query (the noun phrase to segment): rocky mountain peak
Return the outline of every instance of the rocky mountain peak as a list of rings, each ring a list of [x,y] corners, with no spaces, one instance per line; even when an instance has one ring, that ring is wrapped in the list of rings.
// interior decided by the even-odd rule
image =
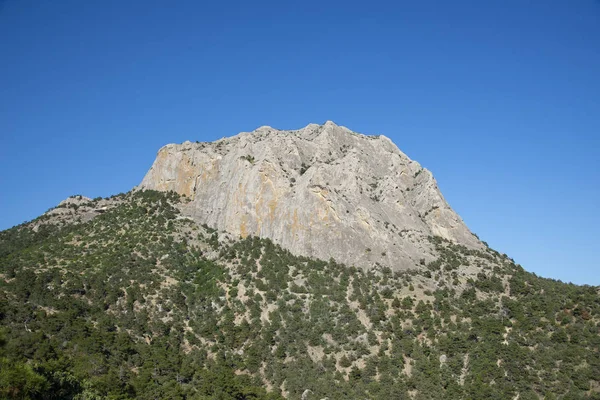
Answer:
[[[267,126],[209,143],[170,144],[161,149],[139,188],[175,191],[189,198],[183,212],[198,221],[243,237],[253,235],[269,238],[296,254],[325,259],[333,258],[351,265],[366,267],[378,264],[397,269],[416,267],[422,259],[429,261],[436,257],[434,247],[429,243],[428,236],[439,236],[471,248],[479,248],[483,246],[443,198],[431,173],[402,153],[392,141],[384,136],[366,136],[327,120],[323,125],[311,124],[297,130],[280,130]]]

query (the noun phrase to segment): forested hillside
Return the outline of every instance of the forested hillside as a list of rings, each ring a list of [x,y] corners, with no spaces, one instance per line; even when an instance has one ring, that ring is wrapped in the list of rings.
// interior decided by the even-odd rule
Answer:
[[[442,256],[430,264],[423,260],[416,269],[399,273],[384,267],[369,269],[295,256],[270,241],[254,237],[238,238],[195,223],[178,210],[187,200],[171,192],[135,191],[106,199],[67,203],[32,222],[0,232],[0,397],[23,399],[398,399],[600,399],[600,295],[598,287],[578,286],[537,277],[527,272],[506,256],[491,250],[470,250],[436,237],[428,238]]]

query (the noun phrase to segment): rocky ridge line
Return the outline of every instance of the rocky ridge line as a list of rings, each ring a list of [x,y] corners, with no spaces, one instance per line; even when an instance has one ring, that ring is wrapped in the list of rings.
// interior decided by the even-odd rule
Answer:
[[[213,142],[170,144],[160,149],[156,159],[138,188],[166,191],[172,190],[190,199],[181,211],[198,222],[244,237],[251,235],[269,238],[296,254],[323,259],[331,258],[349,265],[368,267],[378,264],[397,270],[412,268],[437,257],[436,252],[427,237],[439,236],[470,248],[484,248],[482,244],[446,202],[430,172],[408,157],[388,137],[362,135],[329,121],[322,125],[311,124],[299,130],[283,131],[266,126]]]

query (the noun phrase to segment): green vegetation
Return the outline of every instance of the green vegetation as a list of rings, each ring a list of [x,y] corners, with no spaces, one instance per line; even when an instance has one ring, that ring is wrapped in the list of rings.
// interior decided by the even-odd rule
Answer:
[[[254,164],[256,160],[255,160],[254,156],[250,155],[245,155],[247,156],[242,156],[241,158],[247,161],[251,164]]]
[[[299,398],[310,389],[309,399],[374,399],[553,398],[563,399],[600,398],[600,296],[597,288],[571,285],[534,276],[493,250],[470,250],[436,237],[429,238],[441,256],[431,263],[420,262],[419,269],[401,273],[378,267],[368,271],[335,263],[295,256],[270,241],[253,237],[236,241],[182,216],[177,208],[180,198],[174,193],[139,191],[115,197],[113,206],[86,222],[57,225],[49,215],[0,233],[0,397],[26,399],[258,399]]]
[[[303,175],[310,167],[311,166],[304,164],[306,163],[302,163],[301,166],[299,173],[301,175]]]

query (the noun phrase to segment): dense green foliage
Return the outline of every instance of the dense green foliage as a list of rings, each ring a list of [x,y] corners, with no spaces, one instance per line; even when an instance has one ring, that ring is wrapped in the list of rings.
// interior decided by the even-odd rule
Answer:
[[[0,233],[0,398],[115,399],[255,399],[300,398],[306,390],[308,399],[395,398],[436,399],[483,398],[600,398],[600,296],[596,287],[582,287],[536,277],[493,250],[475,251],[432,237],[440,259],[403,274],[379,267],[369,271],[293,255],[268,240],[253,237],[234,239],[182,216],[177,207],[181,199],[175,194],[140,190],[114,199],[114,205],[95,217],[68,224],[56,224],[49,216]]]

